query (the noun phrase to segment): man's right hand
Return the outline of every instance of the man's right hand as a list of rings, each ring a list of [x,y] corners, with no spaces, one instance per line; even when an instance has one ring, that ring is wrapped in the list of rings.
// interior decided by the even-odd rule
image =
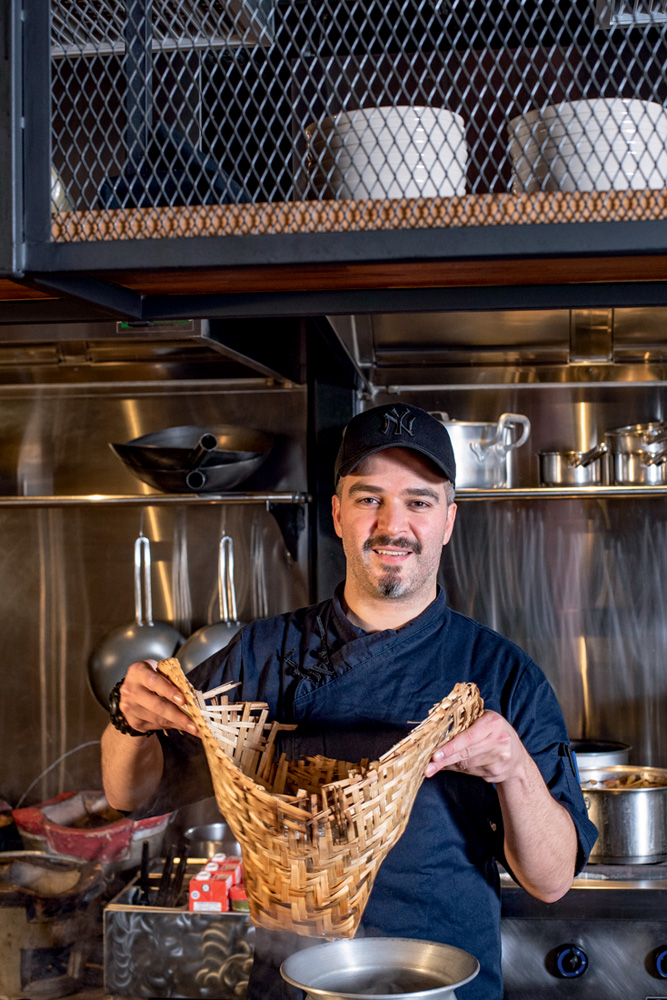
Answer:
[[[149,659],[132,663],[129,667],[120,690],[120,708],[130,726],[142,732],[165,729],[177,729],[195,736],[199,736],[196,724],[192,723],[181,708],[186,703],[183,695],[173,683],[157,671],[157,661]]]

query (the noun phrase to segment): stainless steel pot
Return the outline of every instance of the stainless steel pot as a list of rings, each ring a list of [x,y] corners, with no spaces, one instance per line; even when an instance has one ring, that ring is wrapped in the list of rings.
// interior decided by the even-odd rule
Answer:
[[[655,422],[639,423],[614,429],[605,433],[609,454],[607,459],[608,477],[610,485],[667,485],[667,422]]]
[[[638,423],[613,429],[605,433],[605,440],[611,453],[642,451],[652,452],[661,451],[667,440],[667,422],[654,421],[645,423]]]
[[[539,481],[542,486],[580,485],[601,485],[603,476],[602,457],[608,450],[605,442],[585,452],[575,451],[543,452],[539,454]]]
[[[611,767],[587,770],[585,774],[580,772],[582,789],[589,817],[598,829],[599,834],[590,857],[593,862],[612,864],[636,864],[657,863],[667,860],[667,769],[629,765],[619,765]],[[629,780],[634,774],[651,783],[652,787],[609,787],[609,781],[615,784]]]
[[[611,485],[667,485],[667,447],[662,450],[653,452],[645,451],[619,452],[608,455],[609,481]]]
[[[377,1000],[396,1000],[426,996],[431,1000],[455,1000],[455,990],[471,981],[479,973],[479,964],[475,956],[447,944],[405,938],[379,937],[335,941],[306,948],[292,955],[282,963],[281,974],[287,982],[306,992],[307,1000],[351,1000],[373,996]]]
[[[512,459],[513,453],[527,441],[531,428],[529,417],[519,414],[505,413],[494,423],[451,420],[447,413],[434,412],[433,416],[444,424],[450,436],[456,459],[456,488],[495,488],[513,485],[514,473]]]
[[[175,653],[186,675],[209,656],[225,647],[245,623],[238,620],[234,578],[233,540],[229,535],[222,535],[219,547],[218,576],[218,590],[221,620],[202,627],[193,633]]]

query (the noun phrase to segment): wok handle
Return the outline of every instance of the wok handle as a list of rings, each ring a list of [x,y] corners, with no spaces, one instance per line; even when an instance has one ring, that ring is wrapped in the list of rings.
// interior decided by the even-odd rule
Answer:
[[[237,609],[234,582],[234,570],[233,539],[227,535],[223,535],[220,541],[219,550],[219,565],[218,584],[221,620],[228,623],[237,621]]]
[[[188,455],[186,461],[186,467],[191,471],[196,470],[209,453],[216,450],[217,446],[217,436],[209,432],[205,432],[200,438],[197,444]]]
[[[153,626],[152,613],[151,565],[150,541],[145,535],[141,534],[135,541],[134,558],[135,582],[135,621],[139,625]]]

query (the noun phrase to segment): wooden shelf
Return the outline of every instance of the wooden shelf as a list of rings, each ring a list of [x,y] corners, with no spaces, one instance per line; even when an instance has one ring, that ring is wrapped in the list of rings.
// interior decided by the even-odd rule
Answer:
[[[667,190],[625,191],[563,192],[513,195],[508,193],[458,196],[450,198],[380,199],[357,201],[306,201],[167,208],[108,209],[60,213],[52,221],[52,240],[57,243],[188,237],[220,237],[390,230],[562,223],[580,223],[661,220],[667,218]]]

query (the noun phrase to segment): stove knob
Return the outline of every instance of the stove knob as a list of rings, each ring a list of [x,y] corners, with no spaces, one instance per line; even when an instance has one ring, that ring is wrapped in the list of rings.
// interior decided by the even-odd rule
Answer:
[[[660,946],[654,953],[654,960],[656,973],[660,978],[667,979],[667,946]]]
[[[570,943],[562,946],[557,949],[555,955],[555,973],[558,978],[574,978],[582,976],[585,972],[588,966],[588,958],[585,952],[575,944]]]

